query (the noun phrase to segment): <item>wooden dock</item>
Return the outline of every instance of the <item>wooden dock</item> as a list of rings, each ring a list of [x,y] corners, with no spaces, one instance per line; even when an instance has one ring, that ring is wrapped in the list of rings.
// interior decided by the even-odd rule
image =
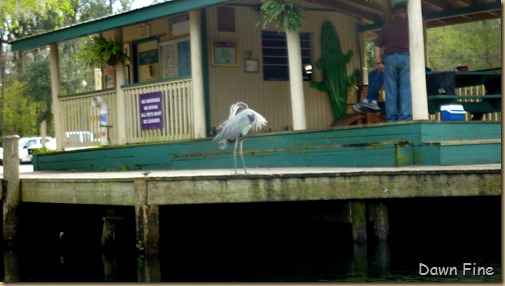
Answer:
[[[358,241],[367,240],[366,221],[372,224],[379,239],[387,239],[389,229],[386,200],[396,198],[484,196],[501,196],[502,185],[500,164],[484,164],[482,165],[433,166],[378,167],[362,168],[315,167],[305,168],[258,168],[249,170],[251,174],[241,174],[235,175],[233,169],[173,170],[154,170],[146,176],[140,171],[116,172],[76,172],[42,171],[20,174],[21,203],[41,203],[86,204],[113,206],[134,206],[136,212],[137,240],[145,242],[146,252],[158,252],[159,228],[159,206],[166,205],[242,203],[337,200],[344,202],[344,207],[338,211],[345,222],[353,224],[353,240]]]

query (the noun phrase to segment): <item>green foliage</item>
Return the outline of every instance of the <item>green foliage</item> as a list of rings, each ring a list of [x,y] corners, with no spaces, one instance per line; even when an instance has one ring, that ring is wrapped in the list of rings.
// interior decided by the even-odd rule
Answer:
[[[137,242],[136,247],[139,252],[143,253],[145,249],[144,243],[145,242],[141,240],[137,240]]]
[[[14,76],[10,76],[5,82],[4,95],[2,99],[3,113],[3,135],[16,134],[22,136],[28,136],[37,134],[36,122],[35,121],[37,109],[37,104],[29,101],[23,94],[26,84]]]
[[[500,67],[501,59],[501,19],[490,20],[429,29],[427,33],[429,62],[428,66],[434,70],[441,71],[454,69],[456,66],[464,65],[468,66],[470,70],[476,70]]]
[[[19,53],[11,53],[0,50],[0,58],[4,61],[0,66],[4,68],[0,73],[0,79],[6,78],[0,83],[3,87],[0,97],[5,105],[2,109],[4,113],[4,125],[3,134],[33,135],[38,133],[38,126],[41,121],[46,120],[48,124],[48,134],[54,134],[54,128],[52,124],[51,102],[52,98],[50,82],[49,61],[49,49],[41,48]],[[115,1],[121,5],[120,11],[126,11],[130,9],[132,0],[113,0],[109,1],[97,0],[0,0],[0,18],[3,25],[3,39],[15,40],[20,38],[54,30],[61,27],[110,15],[112,11],[112,5]],[[94,90],[94,69],[85,69],[86,62],[76,61],[81,50],[86,50],[85,45],[87,38],[79,38],[58,44],[60,59],[60,71],[61,95],[66,95]],[[8,72],[8,76],[4,76],[4,72]],[[82,83],[86,82],[87,86]]]
[[[51,85],[49,63],[48,57],[47,57],[41,61],[33,62],[30,66],[21,76],[21,77],[24,82],[23,94],[30,102],[34,102],[38,104],[38,107],[36,121],[36,126],[39,126],[41,122],[45,120],[50,124],[52,119],[51,108],[52,102]]]
[[[277,29],[298,31],[303,24],[303,20],[304,8],[300,5],[296,4],[289,0],[261,0],[262,4],[260,9],[263,14],[263,19],[261,22],[264,29],[272,23]]]
[[[88,46],[83,56],[85,61],[88,62],[89,66],[93,66],[98,65],[102,66],[109,65],[113,66],[119,62],[125,63],[129,59],[128,55],[124,52],[123,47],[123,43],[120,41],[108,41],[102,36],[94,36]]]
[[[55,150],[53,150],[49,149],[45,146],[40,148],[36,148],[33,150],[33,154],[42,154],[55,152]]]
[[[36,31],[37,21],[50,19],[50,20],[61,23],[63,21],[64,13],[73,14],[74,12],[71,4],[73,0],[2,0],[0,3],[0,19],[7,31],[14,32],[18,35],[33,35]],[[60,11],[57,13],[53,13],[50,18],[47,13],[50,11]]]
[[[427,29],[428,67],[436,71],[441,71],[452,70],[456,67],[462,65],[468,66],[470,70],[475,70],[488,69],[500,67],[501,59],[501,20],[498,19],[484,21],[474,22],[463,24]],[[366,58],[369,69],[375,64],[374,51],[374,39],[366,42],[365,46]]]

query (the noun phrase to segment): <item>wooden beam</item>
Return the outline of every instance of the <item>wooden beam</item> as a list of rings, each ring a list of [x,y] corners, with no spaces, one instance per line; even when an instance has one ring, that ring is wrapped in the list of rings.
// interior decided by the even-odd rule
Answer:
[[[370,22],[374,22],[382,20],[383,16],[381,8],[374,7],[367,5],[360,4],[355,1],[327,0],[306,0],[309,2],[326,7],[337,10],[344,14],[350,15]]]

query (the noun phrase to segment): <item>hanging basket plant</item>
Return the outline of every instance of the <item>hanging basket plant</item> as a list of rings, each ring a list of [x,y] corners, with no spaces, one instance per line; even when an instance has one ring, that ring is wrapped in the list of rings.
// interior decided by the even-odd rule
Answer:
[[[108,65],[113,66],[120,62],[124,64],[125,62],[129,60],[129,56],[124,52],[123,47],[123,43],[120,41],[108,41],[102,36],[94,36],[86,51],[84,55],[84,60],[91,66],[99,65],[104,66]]]
[[[296,4],[289,0],[261,0],[262,3],[260,9],[263,14],[263,18],[261,22],[264,29],[265,28],[273,23],[275,28],[284,30],[285,31],[289,30],[298,31],[303,24],[303,17],[304,9],[302,5]]]

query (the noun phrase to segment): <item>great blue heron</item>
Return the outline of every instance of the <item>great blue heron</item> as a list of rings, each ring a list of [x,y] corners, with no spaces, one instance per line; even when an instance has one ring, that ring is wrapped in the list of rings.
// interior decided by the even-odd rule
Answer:
[[[247,174],[247,171],[243,155],[243,145],[244,139],[248,132],[253,128],[257,131],[266,125],[267,121],[262,115],[251,109],[249,109],[247,104],[243,102],[238,102],[231,105],[230,110],[229,118],[219,126],[220,130],[213,140],[222,146],[219,147],[222,150],[226,149],[230,143],[235,142],[235,146],[233,154],[234,158],[235,174],[237,174],[237,167],[236,158],[238,142],[240,141],[240,148],[239,153],[241,157],[245,173]],[[241,108],[241,112],[237,113]]]

